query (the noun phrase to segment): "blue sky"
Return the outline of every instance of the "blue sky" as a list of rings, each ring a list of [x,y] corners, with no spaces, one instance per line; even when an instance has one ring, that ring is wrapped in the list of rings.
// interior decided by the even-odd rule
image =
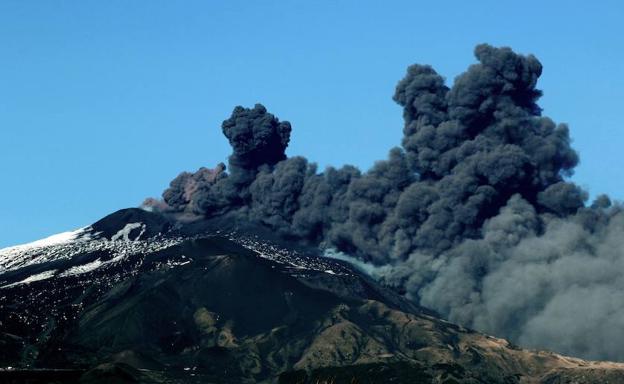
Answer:
[[[540,84],[544,114],[570,125],[575,148],[581,153],[581,163],[573,179],[593,194],[604,193],[624,200],[624,153],[624,105],[624,2],[603,0],[599,4],[577,1],[318,1],[41,1],[3,0],[0,9],[0,247],[37,239],[51,234],[84,226],[119,208],[138,205],[147,196],[157,196],[181,170],[191,170],[225,161],[230,149],[219,127],[235,105],[251,106],[261,101],[271,112],[294,125],[289,155],[302,154],[324,166],[351,163],[366,169],[401,140],[401,110],[391,99],[394,88],[409,63],[432,64],[449,82],[475,60],[471,52],[478,42],[509,46],[519,52],[536,54],[545,67]]]

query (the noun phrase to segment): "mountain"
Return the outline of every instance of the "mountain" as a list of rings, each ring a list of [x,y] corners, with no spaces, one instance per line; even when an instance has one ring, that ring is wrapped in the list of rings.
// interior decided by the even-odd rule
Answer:
[[[379,284],[347,263],[318,255],[316,250],[289,243],[248,224],[173,223],[160,214],[137,209],[127,209],[113,213],[90,226],[33,243],[0,250],[0,368],[0,382],[67,383],[334,383],[624,383],[624,364],[585,361],[548,352],[527,351],[501,340],[451,324]]]

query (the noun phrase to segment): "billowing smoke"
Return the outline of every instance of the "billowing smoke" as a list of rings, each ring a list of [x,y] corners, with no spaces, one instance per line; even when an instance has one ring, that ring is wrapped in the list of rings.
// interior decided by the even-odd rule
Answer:
[[[163,194],[163,201],[150,200],[149,206],[180,217],[200,217],[205,220],[228,218],[261,224],[285,238],[317,245],[344,259],[356,258],[360,267],[406,292],[408,297],[454,321],[532,347],[547,348],[583,357],[624,360],[624,344],[618,336],[624,328],[624,219],[624,209],[603,196],[586,207],[587,193],[567,179],[579,159],[571,147],[568,127],[543,116],[537,102],[542,92],[535,87],[543,67],[535,57],[516,54],[511,49],[480,45],[474,50],[478,62],[457,78],[450,89],[430,66],[412,65],[398,85],[393,99],[403,107],[404,124],[402,146],[391,149],[388,156],[364,173],[349,165],[338,169],[330,167],[321,172],[303,157],[285,157],[292,126],[280,121],[259,104],[251,109],[237,107],[221,127],[234,150],[226,173],[225,165],[179,175]]]

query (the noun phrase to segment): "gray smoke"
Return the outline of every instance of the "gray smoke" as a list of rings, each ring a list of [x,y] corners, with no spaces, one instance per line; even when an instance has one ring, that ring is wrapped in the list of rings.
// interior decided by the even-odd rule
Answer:
[[[535,87],[543,69],[536,57],[516,54],[511,49],[480,45],[474,50],[478,62],[456,78],[451,88],[430,66],[412,65],[398,85],[393,99],[404,108],[403,142],[364,174],[352,166],[320,171],[303,157],[285,158],[291,130],[289,122],[281,122],[260,104],[251,109],[236,106],[230,118],[222,123],[223,131],[234,149],[226,172],[224,165],[179,175],[164,193],[162,202],[150,201],[152,208],[177,215],[211,220],[228,218],[261,224],[285,238],[317,245],[345,259],[356,258],[360,267],[406,292],[410,298],[458,323],[513,340],[527,346],[551,349],[583,357],[624,360],[624,343],[618,338],[624,322],[624,279],[618,276],[624,264],[624,209],[603,196],[586,208],[587,193],[567,180],[579,158],[571,147],[568,127],[543,116],[537,102],[542,92]]]
[[[405,287],[409,297],[416,299],[424,306],[437,310],[451,320],[476,329],[512,339],[524,346],[539,348],[545,347],[567,354],[593,358],[623,360],[622,331],[624,324],[624,277],[621,273],[624,263],[624,212],[620,206],[606,206],[581,209],[577,214],[563,218],[548,214],[539,215],[531,204],[518,195],[514,195],[496,216],[486,221],[478,238],[465,240],[448,251],[434,256],[427,252],[415,252],[404,262],[396,266],[384,276],[388,283]]]

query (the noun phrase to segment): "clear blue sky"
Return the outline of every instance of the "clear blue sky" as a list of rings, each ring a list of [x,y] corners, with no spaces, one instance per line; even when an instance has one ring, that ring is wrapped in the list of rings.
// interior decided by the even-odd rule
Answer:
[[[324,166],[351,163],[366,169],[401,140],[401,109],[390,100],[395,86],[410,63],[432,64],[450,82],[473,61],[472,49],[478,42],[510,46],[520,53],[534,53],[545,66],[540,85],[545,94],[541,103],[547,116],[570,124],[575,147],[583,159],[573,179],[594,194],[605,192],[618,199],[624,199],[624,21],[624,2],[552,1],[223,1],[44,1],[2,0],[0,10],[0,246],[15,244],[86,225],[116,209],[138,205],[146,196],[158,196],[177,173],[225,161],[230,149],[219,127],[237,103],[248,107],[259,101],[283,120],[291,120],[294,130],[288,154],[302,154]]]

